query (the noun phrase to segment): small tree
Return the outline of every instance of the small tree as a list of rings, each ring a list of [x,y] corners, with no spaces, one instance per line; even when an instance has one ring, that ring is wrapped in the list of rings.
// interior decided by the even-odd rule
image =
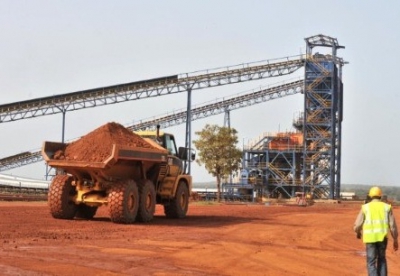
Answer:
[[[238,143],[237,131],[233,128],[221,127],[217,125],[211,125],[207,124],[204,129],[194,133],[199,136],[199,140],[194,140],[193,143],[199,152],[198,157],[196,161],[200,166],[204,164],[207,171],[216,178],[217,184],[217,200],[220,201],[221,183],[221,179],[226,178],[233,172],[238,170],[242,155],[242,151],[236,147]]]

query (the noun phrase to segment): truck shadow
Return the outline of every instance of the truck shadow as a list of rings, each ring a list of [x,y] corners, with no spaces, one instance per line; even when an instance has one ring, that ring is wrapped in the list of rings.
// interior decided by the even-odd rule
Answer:
[[[211,216],[203,215],[199,215],[195,216],[188,216],[182,219],[169,219],[164,216],[155,216],[151,224],[158,226],[165,225],[172,225],[186,227],[203,227],[207,228],[210,227],[220,227],[230,225],[248,223],[255,220],[253,219],[255,218],[247,217],[246,218],[233,215],[231,216],[227,216],[209,215]]]
[[[231,225],[241,224],[253,222],[262,223],[271,223],[272,219],[262,219],[254,217],[242,217],[233,215],[231,216],[216,216],[198,215],[188,216],[182,219],[169,219],[164,216],[160,215],[156,215],[150,222],[136,222],[132,224],[127,224],[127,226],[145,226],[150,228],[153,226],[159,227],[160,226],[168,226],[191,227],[201,227],[208,228],[221,227]],[[97,222],[108,222],[113,223],[110,218],[106,217],[95,217],[90,221]],[[123,224],[117,224],[120,225],[125,225]]]

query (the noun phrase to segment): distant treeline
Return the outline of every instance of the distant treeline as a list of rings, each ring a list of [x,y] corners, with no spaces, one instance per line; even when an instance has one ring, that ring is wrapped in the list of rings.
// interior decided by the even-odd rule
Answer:
[[[361,199],[365,199],[368,193],[371,186],[367,185],[355,184],[342,184],[341,187],[341,191],[344,192],[354,192],[357,197]],[[383,195],[385,195],[390,199],[394,201],[399,201],[400,199],[400,187],[392,186],[378,186],[382,189]]]
[[[341,192],[355,192],[355,195],[360,199],[365,199],[371,187],[370,185],[356,184],[342,184],[341,187]],[[400,187],[392,186],[380,186],[384,195],[385,195],[390,199],[394,201],[400,201]],[[200,182],[198,183],[193,183],[193,187],[198,188],[216,188],[216,183],[214,182]]]

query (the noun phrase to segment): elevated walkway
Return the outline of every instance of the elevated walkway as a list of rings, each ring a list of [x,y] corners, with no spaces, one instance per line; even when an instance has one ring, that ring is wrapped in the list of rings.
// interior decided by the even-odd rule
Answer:
[[[225,112],[234,110],[262,103],[267,101],[301,93],[303,91],[304,81],[302,80],[286,83],[268,88],[250,92],[242,95],[237,95],[212,103],[199,106],[192,109],[192,121],[220,114]],[[187,112],[183,110],[155,118],[154,117],[142,120],[135,124],[127,127],[133,131],[144,130],[155,130],[157,125],[160,125],[162,129],[185,123],[187,116]],[[39,150],[35,152],[26,152],[0,159],[0,172],[42,161],[43,159]]]

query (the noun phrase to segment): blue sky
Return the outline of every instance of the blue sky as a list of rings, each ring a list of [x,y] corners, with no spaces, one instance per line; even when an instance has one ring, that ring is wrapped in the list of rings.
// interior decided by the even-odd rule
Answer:
[[[344,112],[342,150],[342,183],[399,185],[397,176],[400,132],[400,99],[397,80],[400,61],[400,2],[396,1],[325,1],[22,1],[2,0],[0,4],[0,70],[1,104],[174,74],[297,55],[306,51],[304,38],[319,34],[335,37],[345,48],[337,53],[350,63],[343,68],[344,98]],[[186,93],[137,101],[66,113],[66,140],[75,139],[108,122],[114,121],[126,125],[138,120],[184,108],[186,104]],[[231,126],[237,129],[242,142],[256,138],[265,132],[290,131],[293,118],[303,109],[303,95],[295,95],[231,112]],[[44,140],[57,141],[61,139],[61,114],[0,124],[1,137],[0,158],[29,150],[39,150]],[[304,73],[302,69],[290,76],[194,91],[192,101],[197,104],[288,80],[301,78]],[[45,172],[44,162],[9,171],[4,173],[43,179]],[[223,125],[223,114],[192,122],[193,132],[202,129],[206,123]],[[195,181],[208,181],[214,178],[196,164],[191,170]],[[183,146],[185,130],[183,125],[169,128]]]

